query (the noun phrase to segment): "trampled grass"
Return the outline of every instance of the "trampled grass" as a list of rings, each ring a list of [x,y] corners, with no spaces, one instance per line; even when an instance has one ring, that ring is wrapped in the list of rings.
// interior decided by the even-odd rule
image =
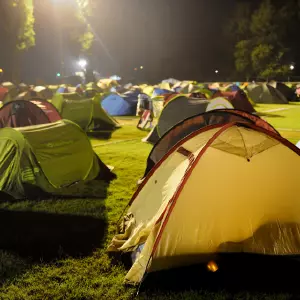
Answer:
[[[125,267],[108,256],[105,250],[115,231],[115,224],[126,206],[136,188],[136,183],[144,171],[147,157],[152,147],[140,141],[147,133],[135,129],[136,119],[119,121],[125,125],[115,132],[110,140],[102,140],[92,139],[92,143],[96,152],[105,163],[115,167],[114,171],[119,177],[108,186],[94,186],[95,196],[88,198],[70,197],[58,199],[49,199],[18,201],[4,201],[0,203],[0,267],[0,279],[2,286],[0,290],[0,299],[131,299],[136,293],[135,288],[125,287],[122,282],[126,272]],[[289,299],[289,295],[285,293],[273,295],[266,292],[254,292],[250,290],[235,292],[225,290],[219,292],[204,288],[200,289],[176,291],[172,289],[167,290],[160,288],[159,283],[154,290],[141,290],[139,299],[241,299]],[[267,118],[272,124],[281,128],[300,129],[297,125],[297,118],[300,118],[300,107],[298,108],[270,113]],[[282,135],[287,137],[292,132],[296,135],[290,138],[293,141],[300,140],[300,132],[294,131],[281,131]],[[269,106],[258,106],[259,111],[274,108]],[[272,114],[282,116],[272,118]]]

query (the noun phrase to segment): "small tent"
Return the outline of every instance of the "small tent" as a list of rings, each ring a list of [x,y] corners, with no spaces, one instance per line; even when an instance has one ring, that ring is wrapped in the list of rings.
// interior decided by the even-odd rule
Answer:
[[[62,94],[66,93],[70,93],[69,88],[67,86],[63,85],[61,86],[57,89],[56,93]]]
[[[0,180],[0,190],[17,198],[25,198],[32,190],[39,189],[47,193],[59,195],[61,189],[79,182],[84,182],[99,178],[110,180],[115,177],[94,152],[88,138],[81,128],[69,120],[62,120],[55,123],[31,126],[19,128],[6,128],[0,129],[0,171],[1,175]]]
[[[37,93],[38,98],[44,99],[47,100],[52,98],[53,96],[53,92],[49,88],[42,86],[37,86],[32,90]]]
[[[20,83],[18,86],[19,92],[21,93],[27,91],[29,89],[28,85],[27,85],[24,83]]]
[[[208,111],[188,118],[178,123],[166,132],[158,141],[153,147],[148,157],[146,170],[144,176],[145,177],[150,171],[168,152],[175,144],[187,136],[195,131],[200,129],[207,130],[206,127],[209,126],[214,126],[217,124],[225,124],[235,122],[243,122],[250,123],[265,129],[274,133],[280,135],[271,125],[262,119],[258,116],[250,114],[246,112],[233,109],[225,109],[219,108],[219,109]]]
[[[152,95],[152,97],[155,97],[171,93],[171,90],[169,90],[158,88],[154,88]]]
[[[61,120],[61,116],[53,105],[47,101],[35,99],[30,101],[22,100],[16,100],[8,103],[3,106],[0,110],[0,128],[9,127],[23,127],[27,126],[43,124],[52,123]]]
[[[178,95],[167,102],[159,117],[157,125],[153,129],[149,134],[143,141],[148,143],[155,144],[159,139],[161,137],[171,128],[178,123],[187,118],[197,114],[205,112],[209,103],[209,100],[204,100],[194,99],[188,98],[182,95]]]
[[[3,102],[5,98],[8,93],[8,89],[3,87],[0,87],[0,101]]]
[[[60,94],[64,99],[71,100],[80,100],[84,99],[82,95],[76,92],[72,92],[74,93],[60,93]]]
[[[268,84],[264,83],[263,83],[256,86],[248,85],[246,89],[249,96],[251,100],[252,100],[256,103],[275,104],[288,104],[288,101],[284,95],[278,90]]]
[[[136,113],[138,102],[138,97],[139,93],[130,91],[128,92],[127,92],[122,95],[116,94],[112,94],[107,96],[101,101],[101,105],[102,107],[109,115],[114,116],[134,116]]]
[[[262,255],[282,255],[289,256],[300,255],[300,203],[298,197],[300,190],[298,175],[300,164],[300,149],[278,135],[249,123],[230,123],[209,127],[206,131],[198,130],[183,139],[172,148],[147,176],[133,196],[129,204],[129,208],[120,225],[117,233],[107,249],[114,252],[132,252],[137,253],[134,263],[124,279],[127,283],[138,285],[145,277],[147,273],[208,262],[211,257],[221,253],[250,253]]]
[[[236,109],[248,112],[248,113],[252,113],[256,111],[255,110],[252,105],[248,99],[246,93],[241,90],[237,90],[239,91],[227,92],[219,91],[213,94],[212,98],[222,97],[228,100],[233,106]]]
[[[102,108],[100,104],[101,95],[89,99],[71,100],[67,99],[60,94],[56,94],[52,99],[52,103],[57,109],[61,115],[63,119],[67,119],[72,121],[79,125],[83,130],[90,133],[101,134],[105,136],[110,137],[113,131],[114,131],[120,127],[118,123],[105,112]]]
[[[17,95],[17,97],[13,100],[30,100],[39,98],[37,92],[36,92],[32,90],[29,90],[25,91]]]
[[[13,83],[9,82],[4,82],[1,84],[3,88],[6,88],[8,92],[6,94],[2,102],[5,103],[12,101],[16,98],[19,92],[18,88]]]
[[[113,116],[115,116],[134,115],[135,113],[136,107],[126,100],[118,94],[111,94],[107,96],[101,101],[101,105],[104,110],[109,114]]]
[[[288,101],[297,101],[297,96],[295,92],[295,89],[292,88],[283,83],[274,81],[272,82],[270,82],[269,85],[273,87],[279,91]]]
[[[242,89],[238,86],[240,85],[234,84],[230,84],[228,85],[225,87],[224,86],[224,91],[231,92],[236,92]]]

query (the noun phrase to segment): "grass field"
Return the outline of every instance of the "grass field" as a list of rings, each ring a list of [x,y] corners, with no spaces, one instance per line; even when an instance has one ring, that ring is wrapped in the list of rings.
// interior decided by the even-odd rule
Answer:
[[[135,129],[136,119],[123,118],[119,120],[124,126],[113,134],[113,138],[107,141],[92,139],[92,144],[96,152],[105,163],[115,167],[114,171],[119,177],[108,186],[93,182],[87,187],[78,187],[72,193],[75,196],[58,199],[15,201],[2,201],[0,205],[0,270],[1,287],[0,292],[0,299],[131,299],[137,291],[122,284],[126,269],[122,264],[114,261],[108,256],[105,250],[115,231],[115,225],[135,190],[137,181],[143,173],[147,156],[152,147],[140,141],[147,133]],[[158,283],[156,289],[146,290],[142,289],[138,299],[274,299],[290,299],[290,295],[286,293],[278,294],[271,294],[267,291],[254,292],[250,289],[244,291],[232,292],[227,290],[215,291],[206,288],[180,291],[161,289]],[[264,118],[277,128],[283,136],[295,143],[300,139],[300,105],[263,105],[257,106],[257,110],[262,114]],[[279,108],[289,108],[270,112],[265,112]],[[79,198],[83,193],[90,198]]]

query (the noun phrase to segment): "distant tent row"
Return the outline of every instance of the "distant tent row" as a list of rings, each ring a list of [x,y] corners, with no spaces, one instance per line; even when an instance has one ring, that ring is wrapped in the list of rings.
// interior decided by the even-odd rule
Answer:
[[[101,96],[89,99],[85,99],[76,93],[70,94],[56,94],[53,98],[51,103],[45,100],[40,99],[36,97],[36,94],[27,94],[30,92],[24,92],[27,96],[23,95],[20,100],[10,101],[5,104],[0,110],[0,127],[20,127],[43,124],[55,122],[61,119],[67,119],[72,121],[79,125],[84,130],[92,134],[99,134],[106,137],[109,137],[113,131],[120,127],[116,121],[106,114],[106,113],[102,108],[100,103]]]

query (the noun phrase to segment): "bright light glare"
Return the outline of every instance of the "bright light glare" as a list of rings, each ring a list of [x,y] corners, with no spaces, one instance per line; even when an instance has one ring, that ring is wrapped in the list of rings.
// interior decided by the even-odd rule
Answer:
[[[81,68],[85,68],[87,65],[87,61],[83,59],[82,59],[78,61],[78,64]]]
[[[217,70],[215,70],[215,73],[218,74],[220,72]]]
[[[140,65],[140,69],[143,69],[145,67],[141,66]]]
[[[294,70],[295,66],[294,65],[290,65],[290,70]]]

